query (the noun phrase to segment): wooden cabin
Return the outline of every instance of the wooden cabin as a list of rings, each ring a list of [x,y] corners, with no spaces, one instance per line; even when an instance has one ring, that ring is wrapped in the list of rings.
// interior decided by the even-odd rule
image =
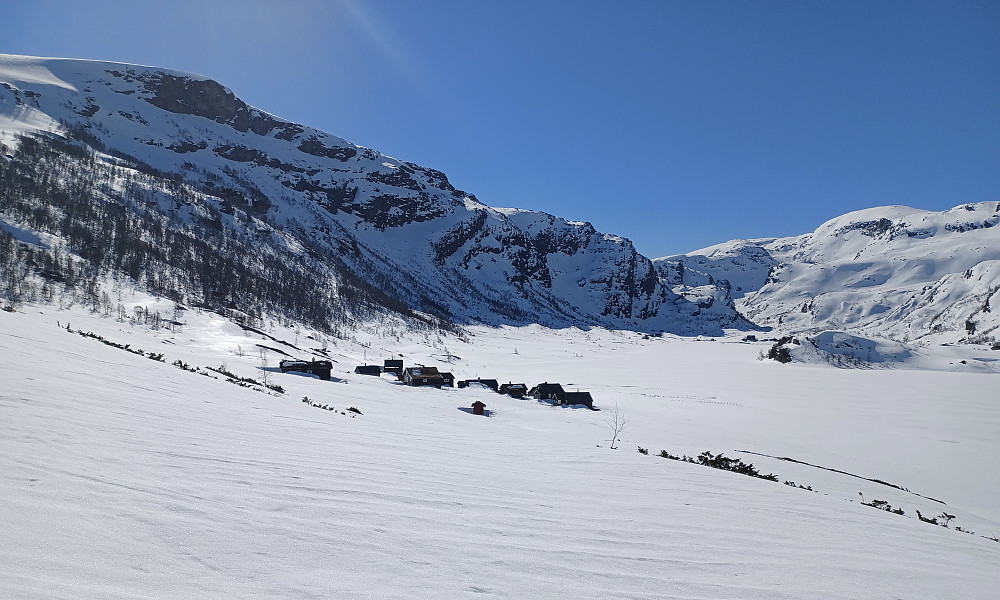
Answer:
[[[377,365],[360,365],[355,368],[354,373],[367,375],[380,376],[382,372],[382,368]]]
[[[473,379],[458,381],[458,388],[466,388],[471,386],[475,387],[476,386],[488,388],[495,392],[499,392],[499,384],[497,380],[493,379],[484,379],[479,378]]]
[[[582,391],[568,391],[564,393],[564,399],[561,404],[572,405],[583,405],[593,409],[593,400],[590,392]]]
[[[401,377],[404,368],[403,364],[403,360],[390,359],[386,359],[383,366],[382,370],[385,372],[390,372],[395,373],[397,377]]]
[[[449,387],[455,387],[455,379],[453,374],[449,372],[442,372],[440,374],[442,378],[442,386]]]
[[[287,359],[279,362],[279,367],[282,373],[295,372],[307,373],[315,375],[324,380],[331,380],[332,365],[331,361],[324,360],[312,361],[306,361],[299,359]]]
[[[556,404],[563,404],[565,399],[565,392],[560,384],[556,383],[550,383],[547,382],[536,385],[527,393],[537,400],[546,400],[551,401]]]
[[[473,414],[477,415],[481,415],[485,416],[486,404],[478,400],[472,404]]]
[[[440,388],[444,383],[443,378],[436,367],[417,366],[404,369],[400,380],[408,385],[415,386],[434,386]]]
[[[507,383],[499,386],[499,393],[508,395],[518,399],[523,398],[528,392],[527,384],[519,383]]]

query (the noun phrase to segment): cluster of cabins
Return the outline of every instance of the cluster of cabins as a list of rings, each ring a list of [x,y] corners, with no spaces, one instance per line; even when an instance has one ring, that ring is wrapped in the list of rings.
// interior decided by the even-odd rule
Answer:
[[[500,384],[497,380],[477,378],[457,381],[457,388],[483,388],[515,398],[531,397],[537,400],[548,401],[556,405],[583,405],[593,409],[593,400],[589,391],[565,391],[560,384],[544,382],[530,388],[524,383],[512,383]],[[418,366],[404,367],[403,360],[384,360],[384,365],[361,365],[356,367],[354,373],[359,374],[380,376],[384,373],[393,373],[401,383],[412,386],[456,387],[456,380],[452,373],[439,371],[437,367]],[[327,360],[309,361],[294,359],[280,361],[279,366],[282,373],[293,372],[301,372],[315,375],[324,380],[331,380],[332,362]]]
[[[557,405],[583,405],[593,409],[593,400],[589,391],[565,391],[559,383],[541,383],[531,388],[522,383],[512,383],[500,384],[497,380],[477,378],[457,381],[458,388],[487,388],[495,392],[516,398],[531,397],[538,400],[545,400]],[[404,367],[403,360],[384,360],[384,365],[361,365],[356,367],[354,373],[359,374],[380,376],[384,373],[393,373],[401,383],[412,386],[456,387],[455,376],[449,372],[440,372],[437,368],[420,365],[411,367]]]

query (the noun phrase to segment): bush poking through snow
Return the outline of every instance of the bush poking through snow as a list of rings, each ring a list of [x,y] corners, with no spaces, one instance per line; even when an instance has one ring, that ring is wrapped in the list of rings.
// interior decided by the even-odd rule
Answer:
[[[795,487],[809,491],[814,491],[811,485],[807,486],[804,486],[800,484],[797,485],[794,481],[787,480],[783,482],[786,486]]]
[[[789,348],[785,347],[789,343],[797,345],[800,343],[797,339],[787,336],[779,339],[769,350],[766,357],[783,364],[793,362]]]
[[[899,515],[903,515],[904,511],[900,508],[893,509],[891,505],[887,501],[876,499],[874,499],[870,502],[862,502],[862,504]]]
[[[710,467],[734,472],[754,477],[773,481],[777,482],[777,476],[772,474],[762,475],[753,467],[752,463],[744,463],[739,459],[734,459],[726,457],[722,454],[714,455],[711,452],[705,451],[698,458],[698,463]]]
[[[928,523],[948,528],[949,523],[956,518],[956,516],[943,511],[941,514],[932,518],[924,517],[918,509],[916,512],[919,520]],[[943,522],[939,522],[940,518]],[[960,529],[957,526],[956,529]],[[986,539],[992,539],[991,537]]]
[[[696,458],[685,456],[679,457],[671,454],[665,450],[661,450],[659,456],[663,458],[696,464],[718,469],[725,470],[754,477],[777,482],[778,480],[777,476],[773,474],[762,475],[751,463],[745,463],[740,459],[727,458],[722,453],[715,455],[708,451],[703,452]]]
[[[171,364],[183,370],[191,372],[196,372],[198,368],[191,366],[180,359],[177,359]]]

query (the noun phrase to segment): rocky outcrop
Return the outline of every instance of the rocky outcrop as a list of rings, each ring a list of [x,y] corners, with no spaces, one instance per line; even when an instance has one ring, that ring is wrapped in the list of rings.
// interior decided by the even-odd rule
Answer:
[[[201,80],[167,73],[154,73],[148,76],[140,76],[146,92],[151,95],[145,100],[158,108],[174,113],[197,116],[228,124],[238,131],[243,132],[251,131],[259,135],[268,135],[275,129],[287,139],[296,132],[302,132],[301,127],[291,126],[247,105],[233,94],[229,89],[210,79]],[[128,75],[116,70],[112,70],[107,73],[124,79]]]

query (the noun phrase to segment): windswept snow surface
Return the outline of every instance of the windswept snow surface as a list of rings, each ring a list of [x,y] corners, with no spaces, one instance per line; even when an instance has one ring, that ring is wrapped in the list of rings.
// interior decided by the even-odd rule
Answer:
[[[757,361],[762,345],[569,329],[475,328],[465,342],[448,336],[390,337],[375,326],[349,340],[330,340],[335,382],[276,372],[269,377],[287,392],[267,394],[170,366],[177,359],[196,367],[223,366],[243,377],[262,377],[258,343],[307,359],[321,343],[304,331],[269,329],[270,339],[247,333],[216,314],[182,310],[178,329],[154,330],[71,309],[27,306],[14,313],[0,311],[0,567],[2,596],[14,598],[760,598],[995,598],[1000,544],[980,536],[1000,534],[999,422],[995,377],[972,373],[843,370]],[[477,390],[406,388],[387,379],[353,374],[353,366],[401,354],[407,364],[436,365],[462,379],[478,376],[530,384],[546,381],[593,392],[598,411],[558,407]],[[659,458],[660,448],[678,454],[725,452],[815,491]],[[66,331],[67,326],[166,356],[160,363]],[[609,448],[608,412],[617,406],[630,422],[616,451]],[[917,521],[915,512],[956,515],[949,529]],[[860,494],[905,509],[904,517],[863,505]],[[122,300],[171,314],[172,304],[135,296]],[[489,419],[464,411],[478,398],[488,404]],[[737,451],[797,459],[842,473]],[[337,409],[329,412],[302,402],[303,396]],[[853,477],[847,473],[900,485],[908,491]],[[271,351],[269,369],[282,356]]]
[[[0,79],[31,84],[51,85],[73,91],[77,91],[76,87],[55,75],[42,60],[32,57],[3,54],[0,54]]]

